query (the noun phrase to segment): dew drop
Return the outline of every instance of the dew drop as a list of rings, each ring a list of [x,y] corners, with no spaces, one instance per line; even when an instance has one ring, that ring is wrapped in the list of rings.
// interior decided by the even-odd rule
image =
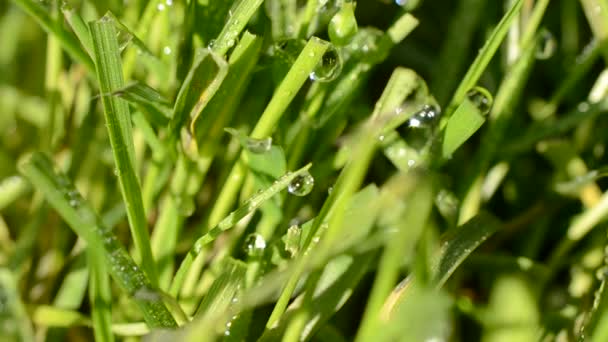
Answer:
[[[270,137],[266,137],[268,138],[260,139],[248,138],[246,141],[246,148],[251,152],[257,154],[262,154],[270,151],[270,150],[272,146],[272,138]]]
[[[440,110],[436,106],[426,104],[408,120],[409,127],[419,128],[423,128],[428,127],[434,124],[438,119],[440,115]]]
[[[251,233],[253,234],[248,235],[245,240],[244,247],[246,254],[250,257],[261,257],[263,254],[266,247],[266,241],[261,235],[256,233]],[[235,296],[233,299],[233,303],[238,300]]]
[[[173,52],[172,51],[171,47],[167,46],[166,45],[163,49],[163,54],[168,55],[169,55]]]
[[[117,38],[119,47],[119,49],[121,52],[125,50],[126,49],[133,39],[133,35],[130,33],[126,31],[122,30],[118,30],[117,34]]]
[[[332,45],[326,50],[321,59],[319,63],[311,73],[309,78],[314,81],[323,82],[329,82],[335,79],[340,73],[342,69],[342,61],[339,53],[337,49]]]
[[[305,196],[309,194],[312,190],[314,186],[314,179],[308,171],[304,173],[299,175],[294,178],[288,186],[288,192],[293,195],[298,196]]]
[[[478,108],[483,115],[487,115],[490,111],[493,103],[493,98],[491,94],[484,88],[480,87],[474,87],[467,92],[467,96],[470,101]]]
[[[540,60],[544,60],[548,59],[552,57],[556,49],[557,45],[556,40],[552,33],[547,30],[543,30],[540,35],[535,57]]]
[[[160,11],[164,11],[166,7],[164,3],[162,3],[162,2],[157,5],[157,10]]]

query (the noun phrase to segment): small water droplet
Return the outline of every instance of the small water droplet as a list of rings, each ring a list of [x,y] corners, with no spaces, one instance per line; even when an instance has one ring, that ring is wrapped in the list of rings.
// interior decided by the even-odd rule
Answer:
[[[268,138],[260,139],[248,138],[246,141],[246,148],[251,152],[256,154],[260,154],[264,153],[269,152],[272,146],[272,138],[270,137],[266,137]]]
[[[163,49],[163,54],[168,55],[169,55],[173,52],[172,51],[171,47],[167,46],[166,45]]]
[[[161,2],[161,4],[160,2],[157,6],[157,10],[160,11],[164,11],[166,9],[165,4]]]
[[[588,102],[582,102],[577,105],[577,110],[580,112],[585,112],[589,110],[589,106],[590,107]]]
[[[211,40],[210,40],[207,47],[209,48],[207,49],[213,49],[215,47],[216,43],[217,42],[213,39]]]
[[[332,45],[325,51],[321,59],[313,71],[310,75],[310,79],[314,81],[323,82],[329,82],[335,79],[340,73],[342,69],[342,61],[339,53],[337,49]]]
[[[540,60],[544,60],[548,59],[553,56],[553,55],[556,50],[557,45],[556,40],[552,33],[547,30],[543,30],[540,35],[535,56]]]
[[[117,33],[117,37],[119,48],[121,52],[126,49],[133,39],[133,35],[130,33],[124,30],[118,30]]]
[[[244,247],[246,254],[250,257],[261,257],[265,251],[266,245],[266,241],[261,235],[256,233],[251,233],[253,234],[248,235],[245,241]],[[233,302],[238,299],[234,296]]]
[[[426,104],[408,120],[409,127],[420,128],[427,127],[431,125],[436,122],[440,115],[440,110],[435,106]]]
[[[305,196],[309,194],[312,190],[314,186],[314,179],[310,173],[306,171],[306,172],[295,177],[288,186],[288,192],[293,195],[298,196]]]
[[[474,87],[467,92],[467,96],[470,101],[480,110],[481,114],[486,115],[490,112],[493,102],[493,98],[491,94],[484,88],[480,87]]]
[[[166,0],[165,3],[167,6],[172,6],[173,4],[173,0]]]

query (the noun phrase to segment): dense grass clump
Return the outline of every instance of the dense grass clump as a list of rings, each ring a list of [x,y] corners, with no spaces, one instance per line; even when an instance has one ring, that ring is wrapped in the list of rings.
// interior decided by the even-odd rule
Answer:
[[[606,220],[608,216],[607,172],[608,92],[608,4],[607,0],[408,1],[370,0],[120,0],[98,1],[13,0],[0,3],[0,340],[5,341],[157,341],[505,341],[608,341],[607,247]]]

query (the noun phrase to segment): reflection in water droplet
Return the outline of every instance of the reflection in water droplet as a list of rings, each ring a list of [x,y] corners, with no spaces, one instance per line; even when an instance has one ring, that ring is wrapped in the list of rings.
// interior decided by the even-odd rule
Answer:
[[[422,108],[409,119],[408,122],[409,127],[420,128],[427,127],[431,125],[436,122],[440,115],[439,109],[435,106],[426,104],[422,106]]]
[[[339,53],[337,49],[331,45],[326,51],[323,55],[319,63],[310,75],[310,79],[314,81],[325,82],[329,82],[335,79],[340,73],[342,69],[342,61]]]
[[[288,186],[288,192],[293,195],[298,196],[305,196],[311,192],[314,186],[314,179],[308,171],[294,178]]]
[[[270,151],[272,144],[272,139],[273,138],[269,137],[268,138],[260,139],[248,138],[246,142],[246,147],[250,152],[258,154],[266,153],[266,152]]]
[[[548,59],[553,56],[557,46],[556,40],[552,33],[547,30],[543,30],[540,35],[535,57],[540,60],[544,60]]]
[[[256,233],[251,233],[245,240],[244,248],[246,253],[249,257],[261,257],[263,254],[266,247],[266,241],[261,235]],[[236,297],[233,298],[233,304],[239,299]]]
[[[467,96],[470,101],[478,108],[483,115],[485,115],[489,113],[491,109],[493,102],[493,98],[491,94],[484,88],[480,87],[474,87],[467,92]]]

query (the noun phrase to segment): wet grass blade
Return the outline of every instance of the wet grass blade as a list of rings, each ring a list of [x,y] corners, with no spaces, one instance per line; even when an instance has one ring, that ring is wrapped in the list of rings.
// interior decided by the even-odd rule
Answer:
[[[122,194],[127,210],[127,214],[135,246],[140,256],[142,266],[153,285],[157,283],[156,265],[153,258],[150,246],[150,240],[144,210],[140,185],[135,166],[134,146],[132,134],[130,110],[127,104],[124,100],[103,95],[102,100],[107,128]],[[101,94],[108,94],[124,87],[122,68],[116,32],[113,21],[107,18],[89,23],[94,46],[95,60],[97,68],[97,73]]]
[[[133,296],[141,310],[147,323],[152,327],[175,327],[176,323],[159,296],[155,295],[154,288],[146,276],[136,264],[111,230],[103,226],[90,206],[65,176],[55,173],[51,162],[44,154],[36,153],[20,161],[19,168],[24,175],[38,190],[42,192],[47,200],[77,234],[95,248],[103,249],[105,260],[108,264],[110,273],[114,279],[129,296]]]
[[[521,9],[523,2],[522,0],[516,0],[509,10],[498,24],[480,51],[456,90],[446,110],[446,115],[442,119],[441,128],[445,127],[449,118],[458,105],[463,101],[468,91],[475,86],[492,58],[495,54],[507,33],[512,22],[518,14]]]

